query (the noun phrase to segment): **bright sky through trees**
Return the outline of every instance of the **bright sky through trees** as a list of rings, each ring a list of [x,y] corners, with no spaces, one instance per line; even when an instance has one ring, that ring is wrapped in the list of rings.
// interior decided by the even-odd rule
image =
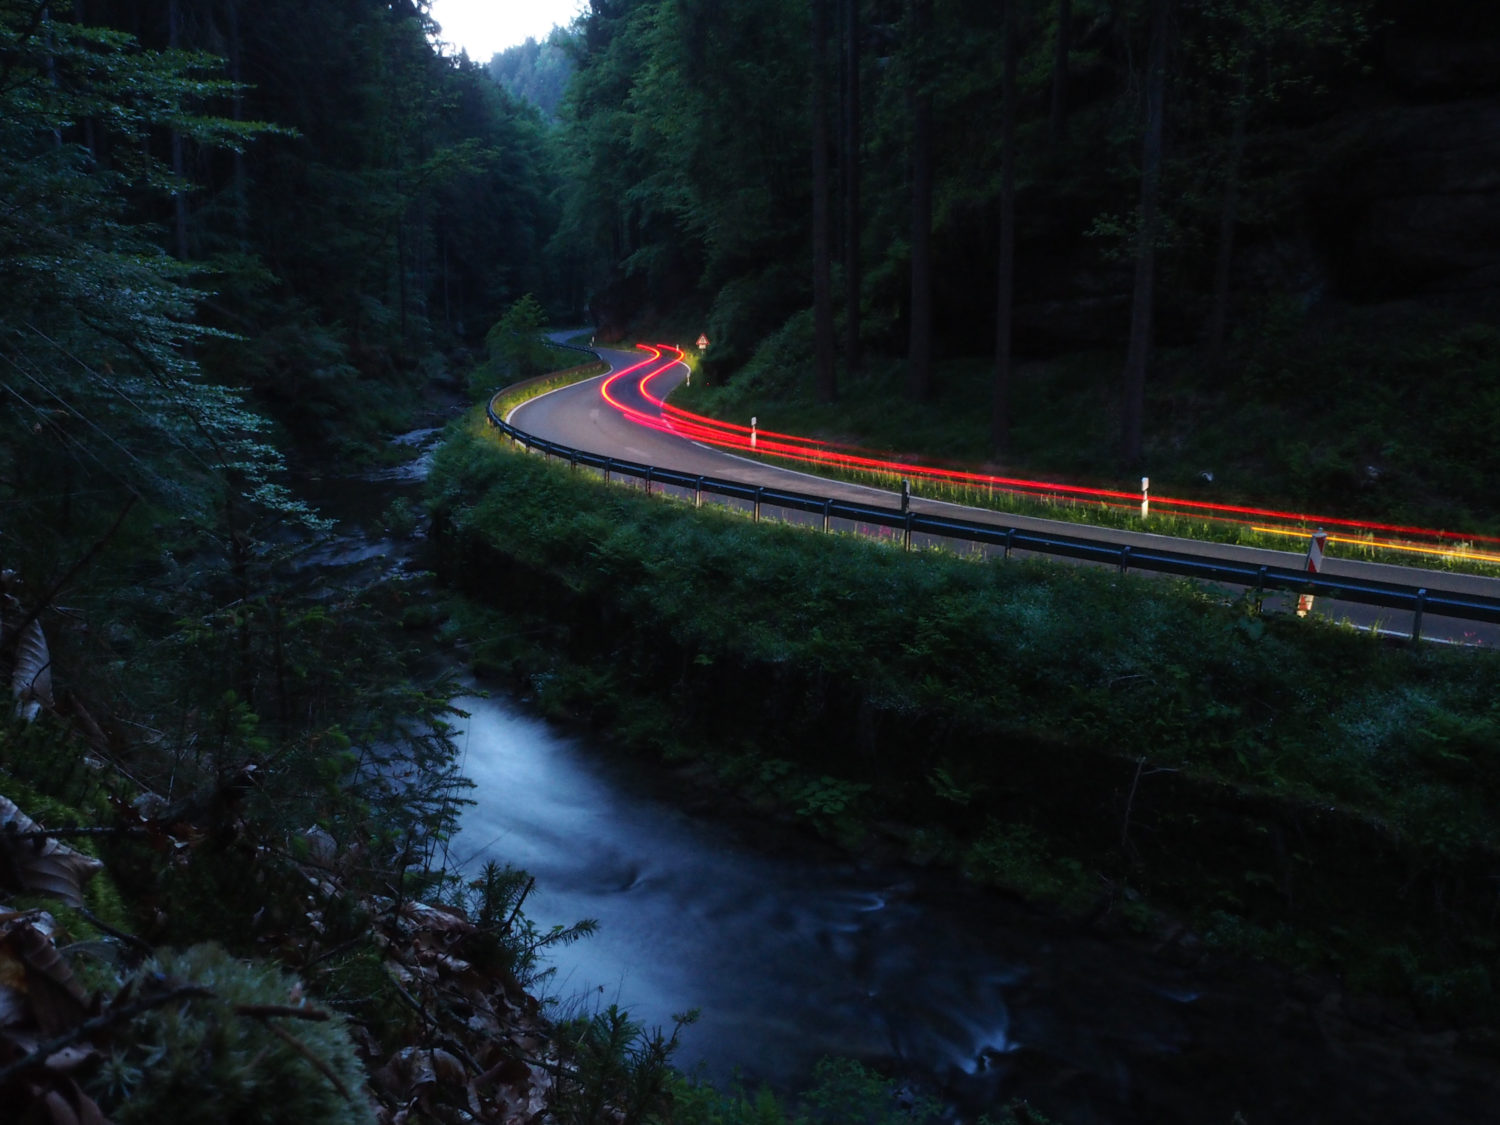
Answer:
[[[451,45],[450,52],[456,54],[459,49],[466,50],[471,60],[486,64],[492,55],[523,42],[529,37],[543,41],[554,25],[567,26],[586,4],[586,0],[431,0],[430,9],[432,16],[441,27],[440,41]]]

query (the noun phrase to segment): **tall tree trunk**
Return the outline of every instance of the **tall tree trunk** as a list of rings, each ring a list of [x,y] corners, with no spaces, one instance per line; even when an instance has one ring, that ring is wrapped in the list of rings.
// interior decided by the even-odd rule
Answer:
[[[243,62],[244,53],[240,20],[240,0],[226,0],[228,31],[229,72],[235,87],[231,102],[233,121],[244,121]],[[246,160],[242,146],[234,150],[232,158],[232,190],[235,232],[240,248],[246,249],[249,239],[248,185]]]
[[[932,263],[931,236],[933,181],[932,130],[932,98],[925,59],[932,20],[932,0],[911,0],[911,42],[913,65],[909,95],[912,123],[912,197],[908,377],[908,394],[916,401],[930,400],[933,394],[932,352],[933,348]]]
[[[816,385],[818,400],[831,403],[837,396],[835,362],[835,331],[832,306],[830,177],[828,108],[829,98],[828,50],[830,37],[829,0],[812,0],[812,71],[811,75],[812,149],[812,212]]]
[[[49,84],[57,86],[56,61],[53,49],[55,44],[51,25],[52,21],[50,5],[44,3],[39,14],[43,29],[46,52],[46,71]],[[62,129],[53,128],[53,143],[56,148],[61,149],[64,143]]]
[[[1069,60],[1071,45],[1071,0],[1058,0],[1056,40],[1052,81],[1049,126],[1049,141],[1055,147],[1067,131]]]
[[[1234,106],[1231,137],[1224,170],[1225,181],[1220,216],[1211,307],[1205,333],[1204,349],[1206,362],[1211,370],[1222,366],[1229,305],[1235,230],[1237,224],[1241,173],[1247,142],[1249,111],[1249,73],[1248,51],[1242,54],[1238,78],[1236,102]]]
[[[95,119],[91,115],[83,120],[83,136],[85,146],[93,159],[97,164],[101,159],[95,128]],[[88,24],[87,12],[84,0],[74,0],[73,9],[73,23],[81,25]]]
[[[844,221],[845,342],[846,368],[851,376],[857,376],[862,365],[861,344],[861,304],[862,282],[860,197],[861,177],[861,129],[860,0],[845,0],[845,101],[843,114],[845,175]]]
[[[170,139],[171,158],[173,178],[179,182],[172,195],[174,216],[174,242],[177,259],[186,261],[188,257],[188,219],[186,189],[180,185],[186,178],[185,140],[180,130],[172,129]],[[175,50],[181,47],[181,18],[180,0],[169,0],[168,11],[168,45]]]
[[[408,298],[406,218],[404,214],[398,218],[396,226],[396,261],[399,319],[399,338],[404,344],[408,334]]]
[[[1166,52],[1171,0],[1153,0],[1147,68],[1141,190],[1136,266],[1129,342],[1123,380],[1121,442],[1121,455],[1127,464],[1138,467],[1143,453],[1144,403],[1147,369],[1150,355],[1154,301],[1154,279],[1165,109]]]
[[[991,432],[995,456],[1002,457],[1008,452],[1010,435],[1010,398],[1013,366],[1012,337],[1015,235],[1014,226],[1014,188],[1017,50],[1016,39],[1016,6],[1019,0],[1005,0],[1002,88],[1002,175],[1000,205],[1000,239],[998,269],[996,331],[996,362]]]

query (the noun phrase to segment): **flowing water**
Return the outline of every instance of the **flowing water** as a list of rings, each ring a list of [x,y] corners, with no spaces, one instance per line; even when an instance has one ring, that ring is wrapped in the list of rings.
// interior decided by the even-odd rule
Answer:
[[[477,783],[449,860],[472,876],[487,859],[524,868],[537,879],[524,911],[541,928],[597,918],[597,935],[548,953],[556,972],[546,987],[564,1015],[618,1003],[644,1024],[670,1026],[674,1014],[698,1008],[699,1020],[683,1030],[677,1063],[711,1078],[798,1089],[823,1055],[852,1056],[889,1069],[968,1114],[978,1106],[1023,1096],[1059,1122],[1199,1123],[1500,1122],[1500,1052],[1472,1053],[1457,1033],[1423,1034],[1381,1008],[1345,997],[1329,983],[1289,982],[1270,970],[1174,958],[1054,920],[962,884],[941,871],[858,862],[787,830],[770,831],[688,799],[664,772],[622,761],[528,714],[515,702],[475,695],[461,703],[470,714],[461,737],[464,772]],[[392,548],[351,535],[332,558],[345,561]],[[385,478],[380,508],[420,474],[420,468]],[[324,487],[321,499],[337,512],[349,493]]]
[[[849,1055],[908,1075],[962,1108],[1023,1095],[1060,1121],[1137,1122],[1293,1122],[1500,1121],[1495,1069],[1453,1054],[1449,1039],[1393,1033],[1373,1008],[1362,1012],[1338,994],[1310,988],[1295,996],[1269,970],[1184,967],[1158,955],[1057,923],[958,883],[942,873],[837,860],[790,834],[768,849],[764,835],[684,807],[652,772],[619,762],[499,699],[469,698],[464,768],[478,788],[450,857],[470,873],[486,858],[523,867],[537,878],[525,911],[542,928],[598,918],[599,933],[551,954],[557,973],[548,990],[574,1012],[617,1002],[647,1025],[669,1025],[674,1013],[700,1008],[700,1020],[684,1030],[678,1063],[724,1081],[735,1073],[794,1089],[824,1054]]]

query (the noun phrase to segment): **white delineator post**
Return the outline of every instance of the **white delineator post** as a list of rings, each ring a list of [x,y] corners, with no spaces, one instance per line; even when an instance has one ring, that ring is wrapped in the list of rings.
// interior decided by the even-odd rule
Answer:
[[[1306,571],[1311,574],[1316,574],[1320,571],[1327,539],[1327,533],[1320,529],[1311,536],[1306,558]],[[1299,595],[1296,612],[1299,617],[1305,617],[1312,609],[1314,596],[1310,594]]]
[[[1141,516],[1144,520],[1149,514],[1149,477],[1143,476],[1141,479],[1141,489],[1142,497],[1140,509]]]
[[[751,420],[750,438],[749,443],[751,448],[754,449],[757,447],[757,418],[753,416]]]

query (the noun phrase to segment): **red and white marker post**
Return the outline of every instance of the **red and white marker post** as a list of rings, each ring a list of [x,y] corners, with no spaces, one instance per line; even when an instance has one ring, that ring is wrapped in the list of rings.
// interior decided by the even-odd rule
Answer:
[[[1311,538],[1306,557],[1306,571],[1311,574],[1317,574],[1321,567],[1328,534],[1320,528]],[[1310,594],[1301,594],[1298,598],[1296,613],[1300,617],[1305,617],[1312,609],[1314,596]]]

